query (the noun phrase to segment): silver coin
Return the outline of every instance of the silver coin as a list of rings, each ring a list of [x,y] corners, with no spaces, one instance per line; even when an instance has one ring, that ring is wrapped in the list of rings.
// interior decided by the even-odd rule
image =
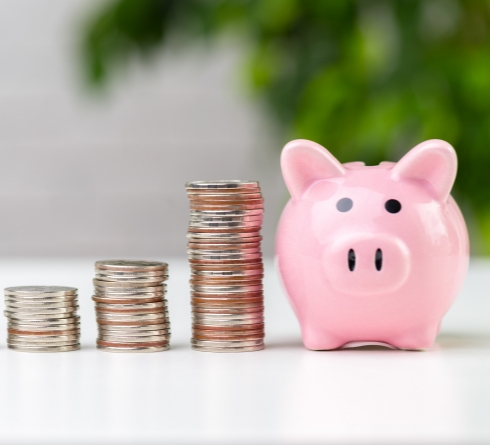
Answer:
[[[251,210],[190,210],[190,216],[199,218],[202,217],[237,217],[260,216],[264,214],[263,209],[253,209]]]
[[[197,215],[191,213],[189,220],[195,222],[250,222],[263,221],[263,214],[247,215],[236,216],[214,215]]]
[[[128,304],[115,304],[99,303],[95,303],[96,309],[104,309],[127,310],[151,309],[162,308],[166,308],[167,306],[166,301],[159,302],[150,303]]]
[[[59,347],[70,346],[79,344],[79,340],[61,341],[53,341],[49,342],[39,341],[15,341],[7,339],[7,345],[17,347],[33,347],[37,348],[42,347]]]
[[[20,324],[8,322],[8,329],[26,332],[37,332],[44,331],[48,332],[55,331],[63,331],[80,330],[80,323],[65,325],[38,325],[34,326],[31,324]]]
[[[166,351],[170,349],[170,345],[162,347],[141,347],[137,346],[131,347],[109,347],[97,345],[97,349],[107,352],[131,353],[159,352]]]
[[[169,329],[169,323],[155,323],[157,324],[145,325],[130,326],[124,325],[104,325],[102,324],[98,325],[98,329],[102,331],[123,331],[128,333],[131,332],[154,331],[166,330]]]
[[[23,335],[9,334],[8,339],[12,344],[16,343],[25,344],[39,344],[48,343],[65,342],[65,344],[69,344],[69,342],[79,342],[80,335],[53,335],[47,336],[35,335]]]
[[[108,334],[129,336],[134,335],[142,336],[145,335],[157,335],[170,334],[170,323],[161,323],[163,324],[155,325],[124,326],[104,325],[102,324],[97,326],[99,332],[103,332]]]
[[[246,189],[253,188],[251,189],[259,188],[259,181],[243,180],[218,180],[216,181],[197,181],[187,182],[185,185],[186,189],[203,189],[207,190],[212,189]]]
[[[96,277],[97,280],[103,281],[111,283],[130,283],[134,284],[143,283],[152,283],[152,284],[156,283],[160,284],[167,280],[167,276],[152,276],[148,277],[132,276],[123,277],[111,275],[103,275],[97,274]]]
[[[117,277],[151,277],[153,276],[159,278],[164,278],[162,277],[168,278],[168,274],[167,270],[156,270],[134,271],[128,271],[101,269],[95,269],[96,276],[108,276],[106,275]]]
[[[161,281],[143,282],[139,281],[135,282],[121,281],[122,282],[114,281],[108,281],[101,279],[93,279],[93,285],[97,287],[108,288],[126,288],[130,289],[139,288],[152,288],[154,287],[159,288],[165,286]]]
[[[46,313],[42,313],[41,311],[16,311],[6,310],[3,312],[6,317],[17,319],[30,320],[28,319],[36,320],[40,320],[60,318],[70,318],[76,316],[76,311],[64,312],[52,312],[42,311]]]
[[[235,352],[251,352],[256,351],[263,350],[265,346],[263,344],[261,345],[252,346],[244,347],[210,347],[194,345],[191,345],[192,349],[197,351],[204,352],[226,353]]]
[[[59,297],[37,297],[21,296],[23,297],[8,295],[5,296],[4,301],[9,304],[20,304],[45,305],[43,304],[53,305],[62,303],[71,304],[77,304],[78,298],[76,294],[71,296]]]
[[[199,285],[191,285],[191,288],[193,291],[205,294],[214,293],[218,294],[220,293],[227,294],[242,293],[246,292],[247,293],[258,292],[263,290],[263,285],[245,286],[235,286],[231,285],[227,286],[225,285],[215,286],[205,285],[207,286]]]
[[[138,260],[101,260],[95,262],[95,268],[101,270],[128,271],[155,271],[159,270],[168,271],[168,264],[163,262],[152,261]]]
[[[81,317],[77,315],[66,318],[56,318],[34,319],[26,319],[21,321],[17,321],[14,319],[10,318],[8,323],[13,323],[31,325],[64,325],[68,324],[79,323]]]
[[[262,218],[254,221],[248,221],[244,222],[238,221],[197,221],[189,220],[189,228],[203,228],[212,230],[213,229],[224,229],[247,228],[260,228],[262,224]]]
[[[97,313],[97,319],[101,320],[114,321],[119,321],[123,322],[128,321],[158,320],[168,319],[168,315],[164,313],[141,314],[127,315],[117,315],[105,313]]]
[[[253,269],[249,270],[224,270],[218,271],[210,270],[206,271],[196,270],[191,270],[191,277],[201,278],[220,278],[218,279],[235,278],[250,277],[255,279],[259,279],[263,278],[264,272],[260,269]]]
[[[94,301],[103,300],[105,301],[110,300],[125,301],[129,300],[136,301],[146,300],[153,299],[151,300],[158,299],[163,300],[166,296],[166,292],[155,292],[143,293],[139,292],[133,293],[112,293],[102,292],[96,291],[92,297]]]
[[[19,287],[14,287],[4,288],[5,295],[14,295],[21,296],[25,295],[36,296],[59,296],[72,295],[77,293],[77,288],[60,286],[17,286]]]
[[[13,310],[16,308],[29,308],[33,309],[52,308],[65,308],[76,307],[79,301],[75,300],[64,302],[38,302],[34,303],[30,302],[19,302],[17,301],[13,302],[6,299],[5,304],[7,309],[12,308]]]
[[[130,336],[124,337],[126,336],[107,334],[103,334],[99,333],[98,340],[104,341],[112,343],[134,343],[157,342],[168,342],[170,339],[170,335],[165,335],[143,336]]]
[[[214,239],[219,240],[222,242],[231,242],[235,241],[244,242],[248,239],[258,240],[262,240],[262,236],[260,234],[260,230],[255,231],[245,232],[235,232],[231,233],[221,232],[213,232],[205,233],[193,232],[187,233],[187,238],[196,240],[205,239],[210,240]]]
[[[49,321],[51,322],[45,322],[45,320],[38,320],[34,321],[28,320],[23,320],[9,319],[7,325],[9,329],[24,331],[31,331],[35,332],[44,330],[49,331],[53,331],[57,330],[62,331],[67,330],[80,329],[80,321],[61,319],[62,320],[68,322],[61,324],[54,323],[54,321],[59,321],[60,319],[54,320]]]
[[[14,345],[8,345],[8,348],[14,350],[24,352],[63,352],[74,351],[80,349],[80,344],[75,344],[68,346],[26,346],[22,345],[18,346]]]
[[[136,287],[101,286],[96,285],[94,288],[96,294],[109,295],[125,294],[128,295],[134,294],[153,293],[161,293],[165,292],[166,288],[165,284],[156,286],[146,287],[139,285]],[[124,282],[120,284],[125,284]]]
[[[218,250],[207,248],[209,249],[201,249],[203,248],[195,249],[191,248],[187,249],[187,253],[191,255],[199,255],[206,256],[210,255],[213,256],[215,255],[227,257],[229,256],[242,255],[259,254],[261,251],[260,247],[253,247],[255,248],[241,249],[226,249]]]
[[[80,306],[64,307],[45,307],[41,308],[37,307],[22,307],[18,306],[14,307],[8,306],[5,312],[8,313],[28,315],[30,314],[35,315],[42,315],[53,314],[57,315],[62,314],[67,314],[76,312]]]

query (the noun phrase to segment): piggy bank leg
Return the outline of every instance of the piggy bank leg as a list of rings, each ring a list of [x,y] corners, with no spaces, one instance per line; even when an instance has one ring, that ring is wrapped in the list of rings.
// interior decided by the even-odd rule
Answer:
[[[319,329],[315,329],[310,327],[306,327],[302,329],[302,335],[303,343],[305,347],[311,350],[328,350],[337,349],[343,346],[346,342],[346,340]]]
[[[421,327],[405,333],[389,342],[388,343],[397,348],[401,349],[414,350],[427,349],[433,345],[440,329],[440,322],[436,326],[432,325],[429,327]]]

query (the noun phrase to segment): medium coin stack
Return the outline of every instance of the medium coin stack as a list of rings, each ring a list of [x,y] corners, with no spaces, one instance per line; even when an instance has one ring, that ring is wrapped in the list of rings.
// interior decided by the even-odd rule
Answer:
[[[263,284],[262,286],[263,270],[260,233],[263,216],[263,198],[257,181],[233,181],[193,182],[185,184],[190,202],[190,219],[188,231],[188,253],[191,270],[192,338],[191,343],[194,350],[213,352],[235,352],[256,351],[264,348]]]
[[[97,349],[114,352],[155,352],[169,350],[170,332],[170,326],[167,309],[166,290],[165,282],[168,278],[168,267],[166,263],[150,261],[115,260],[105,260],[95,262],[94,297],[98,329]]]
[[[77,288],[54,286],[19,286],[4,289],[6,309],[4,313],[8,320],[8,333],[7,344],[10,349],[27,352],[62,352],[80,349],[80,318],[77,314],[78,304]]]

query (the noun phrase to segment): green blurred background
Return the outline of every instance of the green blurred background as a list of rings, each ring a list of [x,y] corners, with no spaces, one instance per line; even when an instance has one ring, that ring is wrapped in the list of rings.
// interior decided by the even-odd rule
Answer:
[[[118,74],[136,61],[145,63],[159,57],[169,44],[183,52],[197,44],[211,45],[219,38],[240,39],[243,63],[236,67],[246,81],[247,92],[260,107],[264,107],[279,141],[269,148],[276,151],[288,140],[295,138],[313,139],[326,147],[342,162],[361,160],[369,164],[398,159],[411,147],[424,140],[434,138],[447,140],[456,148],[459,159],[459,171],[453,194],[461,206],[471,231],[473,253],[490,255],[490,77],[490,1],[482,0],[117,0],[103,3],[89,19],[83,32],[82,55],[86,78],[95,89],[105,89]]]

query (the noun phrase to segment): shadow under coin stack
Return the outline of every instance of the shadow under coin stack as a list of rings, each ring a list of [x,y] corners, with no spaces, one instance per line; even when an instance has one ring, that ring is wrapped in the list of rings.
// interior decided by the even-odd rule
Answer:
[[[262,238],[260,234],[263,216],[263,198],[257,181],[226,181],[204,182],[199,181],[185,184],[190,202],[190,219],[188,231],[188,252],[191,269],[191,284],[193,331],[191,343],[194,350],[213,352],[237,352],[256,351],[264,348],[263,284],[263,266],[260,244]]]
[[[77,314],[78,304],[77,288],[54,286],[19,286],[4,289],[6,307],[5,314],[8,319],[8,333],[7,344],[10,349],[27,352],[66,352],[80,349],[80,318]]]
[[[170,326],[167,309],[166,286],[165,282],[168,277],[168,268],[167,263],[147,261],[115,260],[108,260],[95,262],[96,277],[93,281],[95,290],[93,298],[95,306],[99,335],[97,341],[97,349],[114,352],[152,352],[169,350],[170,332]]]

